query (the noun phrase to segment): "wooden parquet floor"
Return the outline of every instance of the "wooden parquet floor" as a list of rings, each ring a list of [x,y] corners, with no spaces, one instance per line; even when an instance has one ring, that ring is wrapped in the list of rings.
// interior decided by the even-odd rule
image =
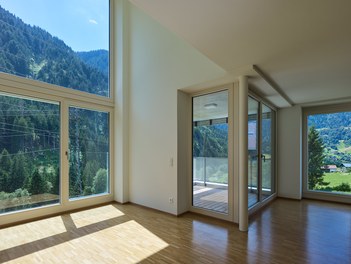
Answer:
[[[278,199],[250,218],[249,233],[240,232],[235,224],[191,213],[177,217],[132,204],[120,205],[115,203],[79,212],[67,214],[6,228],[0,229],[0,263],[124,263],[264,263],[314,263],[318,264],[329,263],[351,263],[351,207],[346,205],[306,200],[298,201]]]

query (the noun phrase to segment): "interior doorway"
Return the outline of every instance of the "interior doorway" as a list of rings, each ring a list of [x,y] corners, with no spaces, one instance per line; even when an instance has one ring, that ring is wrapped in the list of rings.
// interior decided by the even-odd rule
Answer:
[[[196,209],[226,216],[229,216],[231,208],[230,203],[229,194],[231,190],[230,184],[229,155],[230,144],[229,136],[230,132],[229,117],[230,113],[229,108],[229,90],[221,90],[192,97],[192,192],[192,207]]]

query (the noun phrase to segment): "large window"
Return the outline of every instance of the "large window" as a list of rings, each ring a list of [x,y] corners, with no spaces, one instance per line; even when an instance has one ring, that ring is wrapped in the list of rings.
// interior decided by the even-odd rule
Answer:
[[[109,22],[110,4],[108,0],[54,0],[50,1],[38,0],[0,0],[0,191],[0,223],[4,224],[16,221],[25,220],[27,216],[36,217],[105,202],[113,200],[111,158],[111,147],[112,115],[114,104],[109,86],[109,37],[110,33]],[[28,213],[23,211],[34,208],[41,208]]]
[[[307,124],[305,133],[307,141],[306,162],[307,168],[307,174],[305,180],[306,190],[310,192],[327,194],[340,196],[343,195],[351,195],[351,111],[332,111],[325,113],[319,113],[317,108],[317,112],[312,111],[306,115],[306,122]]]
[[[0,95],[0,208],[0,213],[58,203],[60,198],[60,175],[59,171],[60,165],[60,107],[58,103],[52,102],[46,102],[15,97]]]
[[[20,0],[0,0],[0,71],[11,74],[94,94],[109,97],[109,0],[60,0],[56,1]]]
[[[69,194],[70,198],[73,198],[98,194],[107,193],[109,188],[108,180],[109,162],[109,115],[108,113],[84,109],[73,107],[69,107],[69,138],[70,160],[69,173],[70,183]]]

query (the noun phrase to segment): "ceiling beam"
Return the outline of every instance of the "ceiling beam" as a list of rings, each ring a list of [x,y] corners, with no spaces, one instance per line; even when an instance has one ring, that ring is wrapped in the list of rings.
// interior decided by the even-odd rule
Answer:
[[[276,91],[290,106],[294,106],[295,104],[286,94],[279,86],[276,82],[260,69],[257,65],[253,65],[253,68],[256,72],[258,74]]]

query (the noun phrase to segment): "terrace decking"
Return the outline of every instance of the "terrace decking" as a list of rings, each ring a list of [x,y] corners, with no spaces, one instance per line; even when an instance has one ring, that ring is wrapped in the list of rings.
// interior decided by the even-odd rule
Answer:
[[[217,188],[212,188],[204,186],[195,185],[193,188],[194,195],[193,196],[193,205],[197,207],[206,209],[218,212],[227,214],[228,212],[228,192],[227,188],[223,189]]]
[[[193,188],[193,206],[221,213],[228,214],[228,188],[216,188],[203,186],[199,185],[195,185]],[[249,191],[249,198],[248,196],[249,202],[248,200],[249,207],[253,205],[257,202],[257,194]]]

